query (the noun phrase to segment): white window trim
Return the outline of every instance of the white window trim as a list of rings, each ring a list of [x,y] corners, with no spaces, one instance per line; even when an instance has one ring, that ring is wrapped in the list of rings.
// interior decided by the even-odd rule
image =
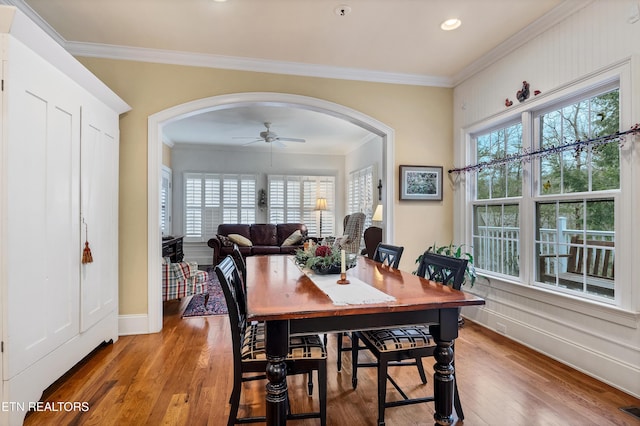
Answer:
[[[351,214],[360,212],[365,213],[365,222],[363,226],[363,230],[370,226],[371,226],[373,213],[377,202],[379,202],[374,187],[376,174],[374,165],[369,165],[369,166],[350,172],[349,174],[347,186],[347,198],[348,214]],[[353,195],[352,189],[354,184],[354,180],[362,178],[366,179],[370,175],[370,181],[368,187],[364,188],[369,193],[365,194],[360,194],[359,200],[356,202],[352,199]],[[366,202],[368,197],[370,202]],[[359,208],[353,206],[357,204]]]
[[[635,205],[640,205],[640,171],[634,169],[640,164],[638,154],[634,152],[633,141],[628,140],[621,150],[620,167],[620,192],[616,200],[616,264],[633,266],[616,269],[616,296],[611,304],[550,290],[532,285],[535,278],[535,252],[532,244],[535,234],[533,197],[528,196],[521,202],[521,238],[528,243],[521,245],[520,279],[481,275],[484,279],[479,279],[474,288],[466,290],[483,295],[488,287],[514,293],[549,304],[606,319],[622,325],[635,326],[635,315],[640,309],[640,298],[633,295],[634,275],[640,274],[640,267],[634,264],[633,254],[640,250],[640,232],[634,224],[633,212]],[[530,146],[533,133],[531,126],[533,112],[591,91],[600,86],[605,86],[618,81],[620,93],[620,128],[626,130],[634,124],[631,112],[640,105],[633,105],[634,97],[638,95],[638,88],[634,93],[631,88],[640,86],[640,60],[628,59],[566,85],[556,90],[552,90],[504,112],[495,115],[460,130],[461,145],[456,150],[456,158],[460,160],[460,164],[472,164],[474,154],[471,136],[514,120],[519,115],[523,123],[523,146]],[[471,196],[475,191],[474,177],[470,175],[458,177],[455,192],[456,213],[454,234],[466,244],[471,245],[473,211],[467,208],[473,201]],[[523,169],[523,187],[532,188],[534,172],[530,163],[525,162]],[[633,76],[631,72],[631,61],[638,75]]]
[[[161,190],[165,190],[164,184],[165,180],[167,182],[166,193],[166,199],[163,207],[162,202],[162,194],[161,196],[161,200],[160,216],[164,213],[166,219],[164,224],[161,217],[160,221],[162,236],[171,235],[173,227],[173,208],[172,169],[164,165],[163,164],[161,172],[162,179]]]

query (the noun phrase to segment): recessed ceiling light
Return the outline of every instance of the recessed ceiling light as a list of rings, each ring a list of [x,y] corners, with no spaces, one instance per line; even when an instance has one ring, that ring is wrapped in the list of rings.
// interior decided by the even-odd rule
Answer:
[[[445,20],[445,21],[441,23],[441,29],[447,31],[453,30],[458,28],[461,24],[461,20],[460,20],[456,18],[452,18],[452,19]]]
[[[215,2],[225,2],[228,0],[212,0]]]

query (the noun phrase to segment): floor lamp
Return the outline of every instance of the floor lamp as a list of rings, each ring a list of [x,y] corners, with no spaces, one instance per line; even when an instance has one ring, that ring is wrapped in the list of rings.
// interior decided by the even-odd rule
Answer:
[[[322,212],[327,209],[327,199],[323,197],[319,197],[318,199],[317,197],[316,203],[315,210],[320,212],[320,222],[319,237],[322,238]]]

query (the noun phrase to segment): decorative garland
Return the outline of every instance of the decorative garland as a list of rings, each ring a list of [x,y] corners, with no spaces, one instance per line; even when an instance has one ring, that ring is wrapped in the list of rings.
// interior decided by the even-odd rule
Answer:
[[[577,154],[581,153],[584,149],[590,146],[598,146],[616,142],[620,147],[624,146],[625,136],[630,134],[633,135],[640,135],[640,124],[636,123],[629,130],[582,141],[578,140],[574,142],[557,146],[553,145],[547,148],[531,151],[524,149],[523,153],[512,154],[505,157],[460,168],[456,168],[448,170],[448,174],[467,172],[477,172],[484,169],[503,165],[516,162],[528,162],[535,158],[543,158],[566,151],[573,149]]]

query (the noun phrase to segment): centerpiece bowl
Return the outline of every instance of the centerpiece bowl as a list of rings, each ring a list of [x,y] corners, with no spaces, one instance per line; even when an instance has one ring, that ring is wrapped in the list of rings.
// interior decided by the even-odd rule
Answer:
[[[297,250],[295,254],[295,260],[298,265],[304,268],[307,268],[317,274],[323,275],[328,274],[341,274],[341,249],[337,247],[322,245],[315,245],[303,250]],[[357,256],[347,253],[345,269],[349,269],[355,266]]]

